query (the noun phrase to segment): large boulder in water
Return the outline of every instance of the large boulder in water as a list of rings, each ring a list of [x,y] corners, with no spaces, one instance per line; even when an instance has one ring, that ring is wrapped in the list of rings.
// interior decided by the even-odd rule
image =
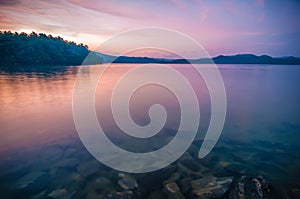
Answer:
[[[267,199],[270,191],[270,186],[266,179],[260,176],[255,178],[254,177],[246,176],[242,176],[238,181],[236,185],[230,193],[229,198],[230,199]]]
[[[136,180],[131,176],[127,174],[121,173],[119,173],[120,180],[119,178],[118,183],[119,185],[122,189],[127,190],[132,190],[138,188],[138,185]]]
[[[202,178],[192,181],[191,184],[193,194],[196,195],[197,198],[205,199],[216,198],[222,198],[228,190],[233,181],[233,178],[231,177],[227,177],[219,178],[211,176],[207,176],[207,177]]]
[[[179,187],[178,186],[175,182],[171,182],[164,185],[164,190],[167,194],[168,195],[168,199],[185,199],[185,198],[181,192]]]

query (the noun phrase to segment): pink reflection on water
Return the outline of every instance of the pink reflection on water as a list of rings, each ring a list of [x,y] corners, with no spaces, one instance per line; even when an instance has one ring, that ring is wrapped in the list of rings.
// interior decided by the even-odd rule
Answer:
[[[72,114],[72,93],[78,67],[67,67],[62,72],[54,73],[43,72],[39,73],[3,73],[0,77],[0,113],[0,123],[1,127],[0,136],[0,152],[17,148],[32,147],[35,145],[40,145],[59,142],[63,139],[77,138],[78,137],[76,132]],[[155,85],[152,85],[139,88],[132,98],[130,104],[130,110],[134,121],[141,125],[147,124],[148,112],[150,106],[155,103],[159,103],[165,106],[170,116],[167,125],[168,128],[177,128],[179,115],[178,108],[178,103],[174,95],[168,89]],[[111,92],[118,79],[125,73],[132,68],[138,66],[137,64],[113,64],[105,73],[99,83],[96,94],[96,102],[95,106],[97,111],[99,121],[110,133],[116,129],[110,110],[110,102]],[[187,77],[194,89],[199,99],[201,111],[205,111],[204,115],[209,113],[209,108],[210,104],[207,91],[203,81],[189,65],[173,65],[173,67]],[[87,74],[93,74],[101,65],[87,67]],[[200,123],[200,128],[205,129],[209,120],[201,115],[204,124]]]
[[[71,71],[66,71],[61,74],[37,74],[33,73],[27,74],[15,74],[11,75],[7,74],[2,74],[0,77],[0,104],[1,102],[0,111],[1,112],[0,121],[1,128],[0,135],[0,152],[11,149],[40,144],[44,143],[45,141],[50,142],[54,141],[62,137],[71,136],[76,136],[72,116],[72,111],[71,107],[72,103],[72,92],[75,75]],[[68,70],[75,70],[75,68],[71,68]]]

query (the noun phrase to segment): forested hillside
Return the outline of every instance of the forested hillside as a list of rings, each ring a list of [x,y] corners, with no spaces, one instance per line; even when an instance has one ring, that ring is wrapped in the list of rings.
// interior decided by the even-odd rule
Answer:
[[[49,65],[80,65],[89,52],[88,46],[81,44],[77,44],[71,41],[67,41],[60,37],[54,37],[51,35],[47,35],[43,33],[38,34],[34,32],[27,34],[23,32],[21,33],[13,33],[9,31],[0,31],[0,66],[26,66],[26,65],[30,66],[34,65],[38,66]]]

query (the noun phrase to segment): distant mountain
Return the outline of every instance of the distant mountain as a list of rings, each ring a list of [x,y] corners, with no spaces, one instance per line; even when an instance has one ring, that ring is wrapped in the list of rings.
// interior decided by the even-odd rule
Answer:
[[[204,64],[212,64],[213,62],[217,64],[264,64],[287,65],[300,65],[300,58],[291,56],[287,57],[272,57],[267,55],[263,55],[259,56],[252,54],[241,54],[229,56],[220,55],[211,59],[207,58],[195,59],[185,60],[187,59],[168,59],[160,58],[138,57],[132,57],[122,56],[118,57],[99,53],[95,53],[101,57],[104,63],[158,63],[181,64],[189,63]]]
[[[96,60],[101,60],[103,64],[104,63],[169,63],[175,60],[173,59],[158,58],[142,57],[135,57],[121,56],[117,56],[109,55],[101,53],[96,52],[92,52],[89,56],[87,60],[88,60],[88,62],[84,64],[95,64],[100,62]]]
[[[221,55],[217,57],[213,58],[214,62],[217,64],[280,64],[295,65],[299,65],[300,63],[300,58],[294,57],[286,57],[274,58],[270,56],[266,55],[257,56],[252,54],[240,54],[236,55],[230,56],[225,56]]]
[[[43,33],[37,33],[33,32],[29,34],[23,33],[13,33],[9,31],[0,31],[0,67],[21,66],[46,66],[79,65],[83,64],[86,65],[106,63],[140,63],[183,64],[187,63],[208,64],[216,63],[217,64],[265,64],[296,65],[300,65],[300,58],[291,56],[287,57],[271,57],[267,55],[263,55],[259,56],[251,54],[241,54],[229,56],[220,55],[211,59],[207,58],[192,59],[188,60],[184,59],[172,59],[160,58],[142,57],[116,56],[104,54],[97,52],[90,51],[86,45],[81,44],[77,44],[74,42],[65,40],[60,37],[54,37],[51,35],[47,35]]]

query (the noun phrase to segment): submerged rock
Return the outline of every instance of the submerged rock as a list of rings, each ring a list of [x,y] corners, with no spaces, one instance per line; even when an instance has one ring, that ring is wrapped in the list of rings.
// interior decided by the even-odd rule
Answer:
[[[151,192],[147,198],[148,199],[165,199],[166,198],[164,193],[162,191],[158,190],[157,190],[153,192]]]
[[[139,185],[139,186],[144,187],[151,187],[151,189],[161,189],[161,186],[162,184],[158,182],[163,182],[169,178],[175,171],[176,173],[176,166],[171,164],[171,165],[168,166],[164,168],[154,172],[140,174],[136,175],[138,179]]]
[[[70,199],[74,198],[75,194],[76,196],[77,190],[73,189],[68,190],[64,188],[60,188],[60,189],[53,190],[53,191],[49,193],[47,198],[50,199]]]
[[[298,186],[291,188],[288,192],[289,198],[294,199],[299,199],[300,197],[300,186]]]
[[[94,160],[92,160],[92,161],[80,164],[77,166],[77,170],[79,174],[85,177],[95,174],[98,170],[99,172],[100,163]]]
[[[175,182],[170,182],[172,183],[168,183],[164,185],[164,190],[167,194],[168,195],[168,199],[185,199],[185,198],[181,192],[179,187],[178,186]]]
[[[260,176],[256,178],[255,178],[248,176],[242,176],[238,181],[238,182],[234,188],[230,193],[229,199],[265,199],[269,198],[267,196],[270,191],[270,186],[266,179]]]
[[[49,174],[46,172],[39,171],[37,172],[32,172],[20,178],[15,185],[15,188],[20,190],[37,191],[41,189],[46,186],[49,181]]]
[[[233,178],[231,177],[217,178],[212,176],[208,176],[200,179],[195,180],[191,182],[192,190],[193,193],[197,196],[202,199],[217,198],[222,198],[224,195],[228,190],[230,186],[233,181]]]
[[[42,199],[46,197],[46,191],[43,191],[33,196],[31,199]]]
[[[103,199],[105,195],[100,194],[102,193],[93,192],[89,192],[89,194],[88,192],[84,198],[87,199]]]
[[[172,176],[169,176],[169,178],[163,182],[164,185],[168,183],[178,181],[181,177],[181,175],[177,172],[174,173],[170,175]]]
[[[55,199],[62,198],[66,198],[66,197],[68,193],[66,189],[59,189],[55,190],[48,194],[48,198]]]
[[[84,198],[90,199],[95,198],[104,198],[104,196],[108,193],[115,192],[116,190],[109,178],[103,177],[105,176],[101,176],[94,179],[86,180],[86,183],[84,188],[82,187],[80,187],[80,193],[85,193],[86,195]],[[81,197],[83,197],[82,195]]]
[[[177,164],[177,172],[183,177],[199,178],[202,177],[202,174],[194,171],[188,168],[179,162]]]
[[[119,192],[111,193],[106,196],[105,199],[134,199],[134,193],[132,191],[128,190],[127,191]]]
[[[74,158],[66,158],[68,159],[64,159],[60,161],[55,164],[56,167],[66,168],[70,168],[75,167],[78,165],[79,162],[80,161]]]
[[[95,181],[94,185],[97,187],[101,187],[103,188],[111,186],[111,183],[110,179],[109,179],[105,177],[98,177]]]
[[[191,170],[196,171],[198,171],[200,169],[200,165],[197,162],[192,156],[189,152],[185,152],[180,158],[178,161],[183,165]]]
[[[179,181],[179,185],[181,189],[182,193],[186,193],[190,191],[191,189],[191,179],[187,178],[184,178]]]
[[[94,195],[99,195],[100,192],[101,194],[105,192],[108,193],[114,191],[114,187],[112,183],[109,178],[107,178],[102,176],[95,179],[91,180],[89,180],[86,184],[86,185],[84,189],[84,192],[88,193],[90,199]]]
[[[137,181],[131,176],[123,173],[119,173],[120,180],[119,178],[118,182],[119,186],[123,189],[125,190],[129,190],[136,189],[138,186]]]

